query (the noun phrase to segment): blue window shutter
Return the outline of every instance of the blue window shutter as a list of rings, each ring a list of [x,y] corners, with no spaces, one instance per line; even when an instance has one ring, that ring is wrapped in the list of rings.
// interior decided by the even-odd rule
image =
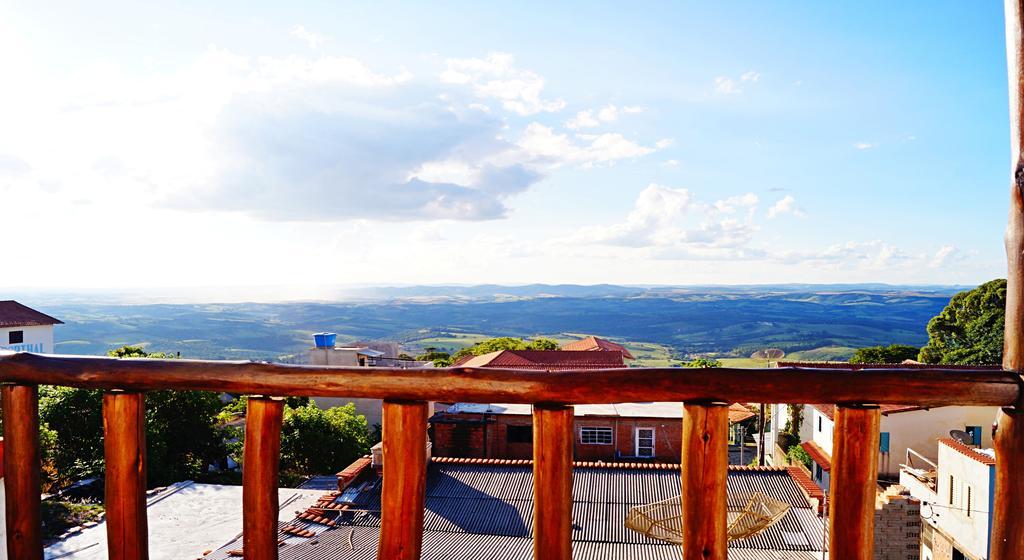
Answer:
[[[982,428],[979,426],[967,426],[966,430],[972,437],[972,442],[974,446],[980,446],[982,442],[981,440],[982,436]]]
[[[889,453],[890,447],[890,432],[880,432],[880,453]]]

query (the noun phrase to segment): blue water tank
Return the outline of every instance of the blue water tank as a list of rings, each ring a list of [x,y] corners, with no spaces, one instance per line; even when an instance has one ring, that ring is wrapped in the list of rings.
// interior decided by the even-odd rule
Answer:
[[[313,333],[314,340],[316,348],[333,348],[336,343],[336,333],[323,332],[321,333]]]

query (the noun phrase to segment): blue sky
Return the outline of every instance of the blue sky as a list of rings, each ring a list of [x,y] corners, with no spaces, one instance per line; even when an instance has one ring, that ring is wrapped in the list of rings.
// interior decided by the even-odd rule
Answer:
[[[993,2],[819,3],[776,2],[519,5],[321,2],[142,5],[135,3],[49,4],[0,2],[0,123],[0,199],[9,228],[33,232],[17,245],[18,265],[0,275],[0,287],[152,289],[207,286],[290,286],[280,297],[315,295],[316,286],[347,284],[601,282],[648,284],[809,282],[975,283],[1006,274],[1001,239],[1007,203],[1008,127],[1002,7]]]

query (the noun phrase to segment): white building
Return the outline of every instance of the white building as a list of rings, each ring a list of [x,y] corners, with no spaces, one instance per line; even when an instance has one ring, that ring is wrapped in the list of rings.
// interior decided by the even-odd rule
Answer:
[[[30,308],[12,300],[0,301],[0,350],[18,351],[38,353],[54,353],[54,348],[53,326],[64,322]]]
[[[971,434],[977,446],[991,446],[991,426],[995,419],[998,409],[994,407],[966,407],[954,406],[931,408],[914,407],[898,405],[881,405],[879,477],[894,478],[900,475],[900,465],[906,462],[908,449],[923,450],[935,450],[939,439],[948,438],[951,430],[962,430]],[[801,445],[813,460],[812,477],[823,489],[828,490],[834,425],[834,405],[810,404],[804,407],[800,433]],[[789,414],[787,405],[777,405],[773,412],[780,421],[772,424],[773,433]]]
[[[400,348],[396,342],[366,342],[344,347],[336,347],[333,333],[318,333],[314,338],[316,345],[308,351],[309,364],[323,366],[420,368],[433,367],[433,363],[420,361],[402,359],[398,357]],[[382,422],[382,400],[366,398],[340,398],[315,396],[311,399],[319,408],[326,409],[353,403],[358,413],[364,415],[371,427]],[[331,335],[323,339],[319,339],[324,334]]]
[[[911,494],[921,501],[922,532],[921,537],[921,560],[985,560],[989,559],[991,524],[991,504],[994,494],[995,472],[995,458],[992,450],[973,447],[952,439],[940,439],[937,446],[937,462],[915,460],[913,465],[905,465],[900,474],[900,483],[910,490]]]

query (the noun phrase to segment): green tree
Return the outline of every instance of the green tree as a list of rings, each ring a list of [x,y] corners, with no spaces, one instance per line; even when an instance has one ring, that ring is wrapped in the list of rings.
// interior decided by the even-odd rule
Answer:
[[[855,351],[849,362],[855,364],[899,364],[906,360],[916,360],[920,351],[919,347],[901,344],[892,344],[888,346],[876,346],[861,348]]]
[[[196,476],[205,471],[208,464],[214,463],[224,456],[223,438],[213,424],[222,404],[217,393],[194,391],[152,391],[146,395],[147,482],[152,486],[159,486]],[[104,471],[103,450],[102,404],[103,391],[51,386],[41,386],[40,391],[40,421],[43,435],[44,481],[52,488],[85,478],[102,476]],[[147,353],[143,348],[126,346],[108,352],[113,357],[173,357],[162,353]]]
[[[365,417],[356,413],[355,406],[350,403],[344,406],[323,410],[312,404],[295,408],[286,407],[282,426],[281,445],[281,468],[295,474],[306,475],[335,473],[367,453],[371,444],[369,429]]]
[[[425,353],[421,354],[416,357],[416,360],[433,362],[436,367],[449,367],[452,363],[452,358],[450,352],[439,351],[433,348],[427,348]]]
[[[460,349],[453,357],[453,362],[457,361],[466,356],[477,356],[501,350],[524,350],[528,349],[526,344],[521,338],[507,337],[499,337],[481,341],[471,346]]]
[[[723,366],[722,362],[716,359],[701,357],[703,358],[698,358],[684,362],[680,365],[687,368],[718,368]]]
[[[561,347],[556,341],[548,338],[536,338],[528,346],[529,349],[534,350],[557,350]]]
[[[787,453],[787,457],[792,464],[797,462],[801,463],[809,469],[812,467],[813,461],[809,454],[804,449],[798,445],[795,445],[788,448]]]
[[[972,290],[956,294],[942,312],[928,322],[927,328],[929,343],[920,351],[918,359],[922,362],[936,364],[1001,364],[1003,347],[1006,297],[1006,279],[996,279],[983,284]]]

